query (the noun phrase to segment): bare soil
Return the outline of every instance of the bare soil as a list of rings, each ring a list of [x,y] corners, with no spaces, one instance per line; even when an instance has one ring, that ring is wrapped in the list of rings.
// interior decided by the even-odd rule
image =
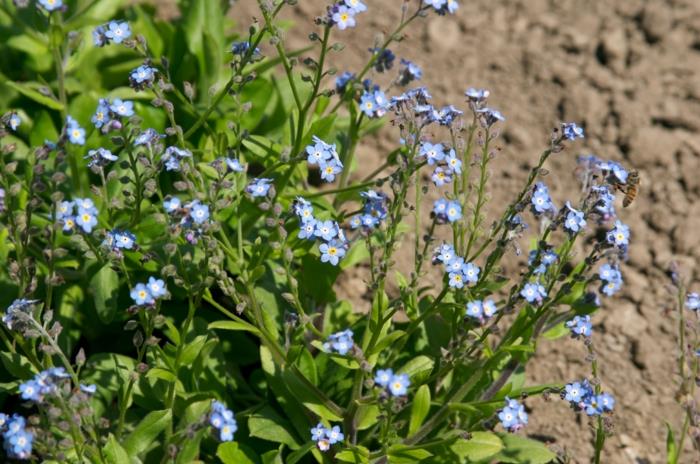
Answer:
[[[673,259],[680,263],[685,274],[697,278],[696,260],[700,253],[700,2],[696,0],[626,0],[622,1],[528,0],[463,0],[456,16],[430,15],[409,29],[407,39],[392,49],[397,56],[413,60],[425,70],[422,84],[429,87],[437,105],[452,103],[466,110],[463,93],[469,85],[491,89],[490,103],[508,117],[500,141],[503,148],[495,161],[490,186],[492,214],[497,214],[519,188],[555,126],[562,121],[578,121],[586,128],[584,143],[553,158],[548,167],[550,173],[545,179],[557,204],[579,197],[573,172],[576,154],[591,153],[639,169],[643,185],[638,198],[630,208],[617,207],[622,220],[631,226],[633,240],[628,261],[623,267],[624,289],[594,316],[594,336],[604,387],[616,396],[615,435],[607,442],[604,463],[665,463],[665,420],[678,429],[682,414],[674,399],[677,386],[675,318],[667,312],[672,300],[667,288],[666,270]],[[527,399],[531,422],[524,432],[549,442],[574,462],[591,462],[593,437],[587,418],[577,416],[560,400]],[[365,0],[370,10],[358,17],[358,28],[335,34],[335,39],[344,42],[348,50],[333,62],[340,71],[360,69],[376,36],[391,31],[400,16],[400,0]],[[536,359],[528,367],[528,384],[576,380],[591,375],[582,342],[562,339],[538,344]],[[364,175],[380,165],[398,142],[397,131],[387,125],[378,137],[359,146],[358,160]],[[302,0],[287,16],[296,22],[288,40],[291,47],[307,46],[313,18],[324,13],[326,1]],[[342,277],[338,292],[351,298],[358,308],[367,307],[362,271]],[[230,10],[243,33],[258,8],[254,0],[240,0]],[[412,246],[404,246],[397,255],[399,267],[412,261]],[[700,458],[687,449],[684,462],[700,462]]]

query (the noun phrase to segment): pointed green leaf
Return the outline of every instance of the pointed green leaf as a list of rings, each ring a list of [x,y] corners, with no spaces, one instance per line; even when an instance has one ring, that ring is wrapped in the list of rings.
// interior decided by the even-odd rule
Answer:
[[[146,415],[124,442],[124,447],[131,456],[136,456],[145,451],[156,442],[156,438],[168,425],[172,419],[172,410],[161,410],[159,411],[153,411]]]
[[[90,279],[90,287],[93,292],[95,304],[95,308],[100,319],[105,324],[110,323],[113,319],[117,309],[117,299],[119,287],[119,278],[117,273],[113,270],[109,264],[106,264]]]
[[[411,413],[409,425],[409,436],[416,432],[422,424],[428,413],[430,408],[431,396],[429,387],[426,385],[421,385],[417,391],[414,397],[411,408]]]
[[[494,455],[502,450],[504,445],[500,438],[495,434],[491,432],[482,432],[479,431],[471,433],[471,438],[467,439],[459,439],[449,447],[453,452],[461,458],[471,461],[478,461],[486,459]]]

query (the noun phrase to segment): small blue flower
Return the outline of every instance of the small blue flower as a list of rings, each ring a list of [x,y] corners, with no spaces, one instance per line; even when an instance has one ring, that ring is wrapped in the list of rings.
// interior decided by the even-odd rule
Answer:
[[[33,435],[29,432],[23,429],[9,435],[5,434],[5,448],[8,452],[9,457],[19,459],[28,459],[32,453]],[[52,0],[44,0],[46,3]],[[56,0],[57,4],[60,0]]]
[[[626,183],[629,174],[625,168],[620,164],[616,162],[612,161],[599,161],[597,164],[597,168],[609,174],[608,179],[613,183]]]
[[[303,239],[314,240],[316,237],[315,231],[316,232],[318,226],[318,222],[313,218],[301,224],[300,230],[298,234],[298,238]]]
[[[613,396],[608,393],[604,392],[596,396],[596,401],[599,407],[602,411],[606,411],[608,412],[613,410],[615,402]]]
[[[84,393],[91,395],[96,393],[97,388],[95,384],[86,385],[82,384],[80,384],[80,390]]]
[[[605,282],[602,283],[601,288],[601,292],[608,296],[614,295],[621,287],[623,282],[621,274],[618,279]]]
[[[21,123],[21,120],[17,113],[13,113],[9,116],[8,123],[9,126],[12,131],[17,131]]]
[[[419,66],[409,60],[401,59],[401,65],[402,65],[399,76],[399,85],[406,85],[411,82],[415,80],[420,80],[422,77],[422,71]]]
[[[321,253],[321,262],[328,262],[333,265],[337,265],[339,261],[346,253],[345,246],[343,243],[337,240],[330,241],[332,242],[322,244],[318,247]]]
[[[131,297],[137,306],[151,305],[155,303],[155,301],[148,288],[146,284],[138,283],[130,292]]]
[[[227,167],[229,171],[234,172],[241,173],[245,171],[245,167],[243,165],[238,159],[230,158],[224,158]]]
[[[152,297],[157,299],[162,297],[167,294],[167,288],[164,281],[160,279],[153,277],[149,277],[147,285],[148,290]]]
[[[174,213],[176,211],[181,208],[181,200],[177,197],[172,197],[163,201],[163,206],[166,212],[170,214]]]
[[[89,150],[87,155],[83,158],[90,160],[87,165],[89,167],[97,166],[102,167],[107,165],[111,162],[115,161],[119,158],[111,153],[112,152],[104,148],[99,148],[95,150]]]
[[[252,181],[246,188],[246,192],[250,194],[253,197],[263,197],[267,195],[271,187],[273,180],[268,178],[257,178]]]
[[[329,220],[325,221],[316,221],[316,228],[314,234],[319,237],[326,241],[330,241],[337,236],[338,232],[338,225],[334,221]]]
[[[109,100],[105,99],[100,99],[95,113],[91,118],[92,122],[98,129],[109,123],[111,119],[110,114],[110,104]]]
[[[331,428],[326,430],[326,437],[331,445],[337,443],[342,442],[344,438],[344,435],[341,430],[339,426],[336,425]]]
[[[126,117],[130,117],[134,115],[133,102],[129,101],[125,101],[120,99],[116,99],[110,104],[109,108],[113,113],[119,116]]]
[[[507,119],[498,111],[494,109],[490,108],[481,108],[475,111],[482,117],[482,123],[486,128],[490,127],[498,121],[502,122]]]
[[[537,283],[526,283],[520,293],[521,296],[529,303],[535,303],[540,304],[547,295],[545,289],[541,284]]]
[[[524,427],[528,422],[528,416],[523,406],[519,403],[506,397],[506,406],[499,412],[498,417],[503,427],[510,432],[514,432]]]
[[[466,310],[466,315],[469,317],[481,320],[483,316],[483,304],[481,300],[476,300],[467,303]]]
[[[192,158],[192,153],[188,150],[173,146],[169,146],[171,147],[167,147],[165,151],[161,157],[161,161],[165,163],[164,164],[166,171],[180,171],[180,162],[186,158]]]
[[[353,72],[345,71],[336,78],[335,84],[337,93],[342,95],[345,92],[347,84],[356,76]]]
[[[458,202],[450,201],[447,206],[446,212],[447,220],[452,223],[458,221],[462,216],[462,211],[461,206]]]
[[[388,49],[372,48],[368,50],[376,57],[374,63],[374,67],[377,72],[381,73],[392,68],[394,63],[395,57],[394,53]]]
[[[66,134],[70,142],[77,145],[85,145],[85,136],[86,132],[77,122],[77,121],[70,116],[67,116],[66,130]]]
[[[233,441],[234,434],[237,430],[237,423],[235,419],[233,411],[229,409],[222,403],[218,401],[214,401],[212,404],[212,410],[209,416],[209,421],[210,425],[219,431],[219,440],[223,442]]]
[[[146,146],[151,148],[159,141],[165,137],[165,135],[159,133],[152,128],[148,128],[140,133],[134,140],[134,146]]]
[[[62,7],[63,5],[63,1],[61,0],[39,0],[39,4],[47,11],[51,12],[56,10]]]
[[[458,158],[454,149],[450,149],[447,155],[445,156],[444,161],[449,169],[453,172],[457,174],[461,174],[462,161]]]
[[[89,209],[79,208],[78,213],[75,218],[76,224],[82,228],[85,233],[91,233],[93,229],[97,224],[97,219],[95,213],[93,209]]]
[[[342,171],[343,167],[339,160],[333,158],[330,160],[321,162],[319,165],[321,172],[321,178],[327,182],[334,182],[336,175]]]
[[[367,117],[374,118],[381,117],[385,114],[389,104],[384,93],[380,90],[374,90],[372,91],[365,91],[360,98],[360,109]]]
[[[533,212],[536,214],[541,214],[554,209],[554,205],[552,203],[547,186],[539,181],[535,186],[532,196],[531,201]]]
[[[425,155],[428,165],[432,165],[436,164],[440,161],[442,161],[445,157],[444,149],[443,145],[439,143],[435,144],[425,142],[421,144],[418,156],[424,157]]]
[[[479,89],[471,87],[465,91],[465,96],[467,96],[471,101],[480,103],[485,101],[488,97],[490,95],[490,91],[486,89]]]
[[[344,0],[345,5],[352,10],[354,14],[360,13],[366,11],[367,9],[366,5],[360,0]]]
[[[432,180],[437,187],[443,186],[447,183],[452,182],[452,178],[451,171],[445,169],[441,167],[437,167],[432,175]]]
[[[105,32],[105,36],[116,44],[120,44],[124,40],[131,36],[131,31],[128,22],[125,21],[121,22],[114,21],[110,21]]]
[[[327,430],[323,425],[323,424],[319,422],[315,427],[311,428],[311,437],[312,441],[317,442],[322,439],[326,437]]]
[[[466,281],[471,284],[475,284],[478,280],[479,275],[480,271],[479,267],[474,264],[470,262],[468,262],[463,265],[461,270],[463,274]]]
[[[576,316],[571,320],[566,322],[566,326],[571,330],[571,332],[574,337],[582,337],[589,338],[592,334],[592,326],[591,319],[589,315],[582,316]]]
[[[241,56],[245,54],[249,51],[251,46],[250,42],[246,41],[239,42],[235,42],[232,44],[231,51],[234,55],[238,55]],[[253,51],[252,58],[257,59],[262,56],[261,50],[257,46]]]
[[[134,247],[136,238],[135,235],[128,231],[115,230],[112,233],[114,241],[114,246],[119,249],[125,249],[129,250]]]
[[[581,385],[578,381],[565,386],[565,394],[564,398],[565,400],[575,404],[579,404],[582,401],[583,397],[587,392]]]
[[[346,355],[354,345],[353,336],[353,332],[349,329],[329,335],[327,341],[323,345],[325,351],[330,352],[334,352],[341,355]]]
[[[73,213],[74,206],[74,202],[70,201],[62,201],[57,204],[56,210],[56,219],[62,219],[71,216]]]
[[[389,385],[389,390],[393,396],[403,396],[407,394],[407,390],[411,383],[407,374],[399,374],[393,376],[391,381]]]
[[[142,90],[147,87],[151,87],[154,82],[156,77],[157,69],[147,65],[141,65],[130,72],[129,76],[130,86],[137,90]]]
[[[687,294],[685,302],[685,307],[690,310],[696,311],[700,310],[700,294],[693,292]]]
[[[484,300],[482,305],[483,309],[483,314],[485,318],[489,318],[494,316],[497,311],[498,310],[495,302],[491,299],[488,299]]]
[[[630,231],[628,226],[621,222],[622,221],[616,220],[614,228],[606,234],[606,238],[607,242],[619,248],[624,250],[629,244]]]
[[[19,389],[21,396],[21,398],[28,401],[39,402],[41,401],[41,387],[33,380],[31,380],[20,384]]]
[[[573,123],[562,123],[562,129],[563,135],[566,139],[570,140],[574,140],[577,138],[584,138],[584,132],[583,128],[572,122]]]
[[[376,374],[374,378],[375,383],[382,387],[387,388],[392,379],[394,375],[392,369],[378,369]]]
[[[564,224],[564,228],[571,233],[575,233],[581,231],[586,225],[586,221],[584,217],[584,213],[575,209],[571,206],[569,202],[566,202],[566,207],[568,211]]]
[[[436,249],[435,254],[435,259],[436,259],[446,265],[450,262],[456,257],[456,253],[453,246],[448,244],[443,243],[440,247]]]
[[[195,200],[191,205],[190,215],[193,221],[197,224],[202,224],[208,221],[210,215],[208,206],[200,203]]]
[[[305,151],[307,154],[307,162],[312,165],[321,165],[323,162],[334,158],[335,146],[327,143],[315,136],[312,137],[313,144],[306,147]]]
[[[105,34],[107,30],[105,25],[99,25],[93,30],[92,34],[93,40],[93,44],[98,47],[102,47],[106,45],[109,41]]]
[[[349,27],[351,28],[355,27],[356,23],[355,16],[354,18],[355,11],[343,5],[335,7],[335,11],[332,12],[331,17],[334,24],[338,26],[338,29],[343,30]]]
[[[436,119],[439,124],[447,127],[451,126],[455,119],[463,114],[463,112],[459,110],[452,105],[447,105],[438,110]]]
[[[449,281],[448,283],[451,288],[456,288],[460,289],[464,287],[464,277],[461,271],[456,271],[458,272],[453,272],[449,273]]]

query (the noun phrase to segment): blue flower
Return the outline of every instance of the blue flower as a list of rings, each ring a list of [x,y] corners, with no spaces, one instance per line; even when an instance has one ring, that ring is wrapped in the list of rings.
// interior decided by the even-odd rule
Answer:
[[[344,434],[341,431],[340,427],[336,425],[331,428],[326,430],[326,437],[331,445],[337,443],[342,442],[344,438]]]
[[[392,68],[395,57],[394,53],[390,49],[372,48],[368,50],[376,57],[374,63],[374,67],[377,72],[381,73]]]
[[[520,293],[521,296],[529,303],[535,303],[540,304],[547,295],[545,289],[541,284],[537,283],[526,283]]]
[[[180,162],[186,158],[192,158],[192,153],[188,150],[173,146],[169,146],[171,147],[167,147],[165,151],[161,157],[161,161],[165,163],[164,164],[166,171],[180,171]]]
[[[344,243],[336,240],[330,241],[332,242],[322,244],[318,247],[321,253],[321,262],[329,262],[333,265],[337,265],[340,259],[344,256],[346,252]]]
[[[447,13],[454,14],[457,10],[459,6],[457,0],[424,0],[424,3],[433,7],[439,15],[443,15]]]
[[[420,147],[418,156],[422,157],[425,156],[427,161],[428,165],[432,165],[436,164],[441,161],[445,158],[445,154],[443,145],[439,143],[434,144],[423,142]]]
[[[238,55],[241,56],[245,54],[249,51],[251,46],[250,42],[246,41],[239,42],[235,42],[232,44],[231,51],[234,55]],[[260,58],[262,55],[261,50],[257,47],[253,50],[252,57],[255,59]]]
[[[163,201],[163,206],[166,212],[170,214],[174,213],[176,211],[181,208],[181,200],[177,197],[172,197]]]
[[[191,205],[190,215],[193,221],[197,224],[202,224],[208,221],[210,215],[208,206],[200,203],[194,200]]]
[[[608,393],[604,392],[596,396],[596,401],[600,410],[609,412],[613,410],[615,402],[615,399]]]
[[[70,116],[67,116],[66,130],[66,134],[70,142],[77,145],[85,145],[85,129],[81,128],[77,121]]]
[[[312,240],[316,237],[315,233],[317,229],[318,225],[317,221],[313,218],[301,224],[300,230],[298,234],[298,238]]]
[[[608,296],[611,296],[619,290],[623,282],[621,273],[618,267],[606,263],[601,266],[599,270],[599,277],[602,282],[601,291]]]
[[[24,429],[22,429],[14,433],[5,435],[5,448],[10,458],[21,459],[28,459],[32,453],[33,435]],[[42,0],[49,3],[52,0]],[[56,0],[56,4],[60,2],[60,0]]]
[[[111,119],[110,114],[110,104],[109,100],[105,99],[100,99],[95,113],[91,118],[92,122],[98,129],[109,123]]]
[[[466,310],[466,316],[480,320],[482,319],[483,315],[483,302],[479,300],[475,300],[467,303]]]
[[[237,430],[237,424],[234,420],[234,422],[225,422],[218,431],[220,431],[219,438],[221,442],[233,441],[234,434]]]
[[[451,288],[456,288],[460,289],[464,287],[464,277],[461,271],[456,271],[458,272],[453,272],[449,273],[449,281],[448,283]]]
[[[310,202],[299,196],[294,200],[293,205],[293,209],[295,214],[299,219],[302,224],[309,221],[314,220],[313,212],[313,208]]]
[[[329,352],[335,352],[341,355],[346,355],[354,345],[352,330],[346,328],[346,330],[329,335],[323,346],[324,351]]]
[[[312,139],[314,143],[306,147],[305,151],[307,154],[307,162],[312,165],[320,165],[325,161],[334,158],[335,146],[327,143],[313,135]]]
[[[160,279],[153,277],[149,277],[147,285],[148,290],[152,297],[156,298],[161,298],[167,294],[167,288],[164,281]]]
[[[581,336],[587,338],[592,335],[592,328],[591,319],[589,315],[582,316],[576,316],[571,320],[566,322],[566,326],[570,329],[572,334],[575,338]]]
[[[85,384],[80,384],[80,390],[84,393],[91,395],[95,393],[96,393],[97,388],[95,384],[83,385]]]
[[[625,168],[620,164],[616,162],[612,161],[599,161],[597,164],[597,168],[604,172],[609,173],[611,183],[626,183],[629,174]]]
[[[232,172],[236,172],[240,173],[245,171],[245,167],[242,164],[238,159],[230,158],[226,157],[228,158],[224,158],[227,168]]]
[[[137,306],[151,305],[155,303],[155,301],[149,290],[148,286],[142,283],[138,283],[130,292],[131,297]]]
[[[485,101],[488,97],[490,95],[490,91],[486,89],[479,89],[471,87],[465,91],[465,96],[467,96],[471,101],[480,103]]]
[[[74,206],[74,202],[70,201],[62,201],[57,204],[56,210],[56,219],[62,219],[71,216],[73,213]]]
[[[482,305],[483,309],[483,314],[485,318],[489,318],[494,316],[497,311],[498,310],[495,302],[491,299],[488,299],[484,300]]]
[[[344,0],[345,5],[352,10],[354,14],[360,13],[366,11],[367,9],[366,5],[360,0]]]
[[[570,140],[574,140],[577,138],[584,138],[584,132],[583,128],[572,122],[573,123],[562,123],[562,129],[563,135],[566,139]]]
[[[478,277],[480,273],[479,267],[469,261],[462,266],[462,272],[464,275],[466,281],[471,284],[475,284],[478,280]]]
[[[112,152],[104,148],[99,148],[95,150],[89,150],[87,155],[83,158],[90,160],[87,165],[89,167],[97,166],[102,167],[107,165],[111,162],[115,161],[119,158],[111,153]]]
[[[212,404],[212,410],[209,416],[209,421],[210,425],[219,431],[219,440],[223,442],[233,441],[234,434],[237,430],[237,423],[235,419],[233,411],[229,409],[222,403],[218,401],[214,401]]]
[[[437,167],[432,175],[432,179],[435,185],[438,187],[444,186],[447,183],[451,183],[452,179],[451,171],[445,169],[441,167]]]
[[[696,311],[700,310],[700,294],[693,292],[687,294],[685,302],[685,307],[690,310]]]
[[[114,247],[118,249],[124,249],[129,250],[134,247],[136,238],[134,234],[128,231],[114,230],[108,234],[108,241],[112,242]]]
[[[152,128],[148,128],[140,133],[134,140],[134,146],[146,146],[152,148],[155,144],[157,142],[166,137],[164,135],[159,133]]]
[[[79,208],[78,213],[75,219],[76,224],[82,228],[85,233],[91,233],[93,229],[97,224],[97,219],[95,213],[93,209],[89,209]]]
[[[331,13],[331,17],[333,24],[337,25],[339,30],[344,30],[349,27],[351,28],[355,27],[356,21],[354,17],[355,11],[346,6],[342,5],[340,6],[336,6]]]
[[[574,382],[565,386],[565,394],[564,399],[572,403],[577,404],[581,402],[583,398],[587,393],[587,390],[583,388],[579,382]]]
[[[347,84],[356,76],[353,72],[345,71],[336,78],[335,83],[337,93],[342,95],[345,92]]]
[[[66,216],[62,218],[62,221],[63,225],[62,229],[64,233],[72,233],[74,230],[76,226],[76,221],[74,216]]]
[[[602,283],[601,288],[601,292],[608,296],[614,295],[621,288],[623,281],[621,275],[618,279],[605,282]]]
[[[360,110],[368,117],[372,118],[381,117],[385,114],[388,107],[388,101],[384,93],[380,90],[375,90],[371,91],[365,91],[360,98]]]
[[[535,186],[532,196],[531,201],[533,212],[536,214],[541,214],[554,209],[554,205],[552,203],[547,186],[539,181]]]
[[[615,216],[615,211],[614,204],[615,196],[610,192],[606,186],[593,186],[591,190],[597,194],[597,200],[595,208],[597,212],[601,214],[603,220],[606,220]]]
[[[130,117],[134,115],[133,102],[129,101],[125,101],[120,99],[116,99],[110,104],[109,108],[113,113],[119,116],[126,117]]]
[[[447,220],[452,223],[453,223],[461,219],[462,215],[462,211],[461,206],[458,202],[450,201],[447,206],[447,212],[446,210]]]
[[[41,392],[41,387],[33,380],[31,380],[20,384],[19,389],[22,399],[35,402],[40,402],[42,397]]]
[[[434,255],[434,259],[446,265],[456,257],[456,253],[455,251],[454,246],[444,243],[435,250]]]
[[[321,178],[327,182],[331,182],[335,180],[336,175],[342,171],[343,167],[342,163],[336,158],[332,158],[331,160],[326,161],[322,161],[319,165],[321,172]]]
[[[141,65],[130,72],[129,79],[130,85],[137,90],[142,90],[147,87],[151,87],[154,82],[156,77],[157,69],[147,65]]]
[[[453,172],[457,174],[461,174],[462,161],[458,158],[454,149],[450,149],[447,155],[445,156],[444,161],[449,169]]]
[[[584,217],[584,213],[573,208],[567,200],[566,207],[568,211],[564,224],[564,228],[571,233],[575,233],[581,231],[586,225],[586,221]]]
[[[319,422],[315,427],[311,428],[311,437],[312,441],[317,442],[325,437],[327,429],[323,426],[323,424]]]
[[[374,378],[375,383],[382,387],[387,388],[392,379],[394,375],[392,369],[378,369],[376,374]]]
[[[314,234],[319,237],[326,241],[330,241],[337,236],[338,232],[338,225],[334,221],[329,220],[325,221],[316,221],[316,228]]]
[[[438,110],[436,119],[439,124],[443,126],[451,126],[455,119],[463,114],[463,112],[459,110],[452,105],[447,105]]]
[[[114,21],[110,21],[105,32],[105,36],[116,44],[120,44],[124,40],[130,37],[131,31],[128,22],[125,21],[121,22]]]
[[[401,59],[401,65],[402,65],[399,76],[399,85],[406,85],[411,82],[415,80],[420,80],[422,77],[422,71],[419,66],[409,60]]]
[[[393,376],[391,381],[389,385],[389,390],[393,396],[403,396],[407,394],[407,390],[410,385],[409,375],[405,374],[399,374]]]
[[[494,109],[490,108],[480,108],[475,111],[481,116],[482,124],[485,127],[490,127],[494,124],[499,121],[505,121],[505,117],[498,111]]]
[[[8,124],[11,130],[13,131],[17,131],[21,123],[21,119],[20,118],[15,112],[11,113],[8,119]]]
[[[523,406],[515,400],[512,400],[506,397],[506,406],[498,413],[498,417],[503,427],[510,432],[514,432],[524,427],[528,422],[528,416]]]
[[[63,5],[63,1],[61,0],[39,0],[39,4],[47,11],[51,12],[56,10],[62,7]]]
[[[99,25],[93,30],[92,34],[93,40],[93,44],[98,47],[102,47],[106,45],[109,41],[105,34],[107,30],[105,25]]]
[[[460,204],[454,201],[449,201],[445,199],[439,199],[434,203],[433,212],[438,220],[444,222],[444,221],[455,222],[461,218],[461,208]]]
[[[257,178],[252,181],[246,188],[246,192],[250,194],[253,197],[263,197],[267,195],[270,188],[273,180],[268,178]]]
[[[614,228],[606,234],[606,238],[607,242],[615,246],[624,250],[629,244],[630,231],[628,226],[617,220]]]

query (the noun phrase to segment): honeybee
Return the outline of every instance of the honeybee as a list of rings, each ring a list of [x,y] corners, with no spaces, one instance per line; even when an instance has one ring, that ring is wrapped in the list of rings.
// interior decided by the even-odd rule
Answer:
[[[623,207],[628,207],[635,199],[637,195],[640,183],[639,174],[637,170],[632,170],[629,174],[625,183],[619,183],[615,185],[616,189],[624,193]]]

